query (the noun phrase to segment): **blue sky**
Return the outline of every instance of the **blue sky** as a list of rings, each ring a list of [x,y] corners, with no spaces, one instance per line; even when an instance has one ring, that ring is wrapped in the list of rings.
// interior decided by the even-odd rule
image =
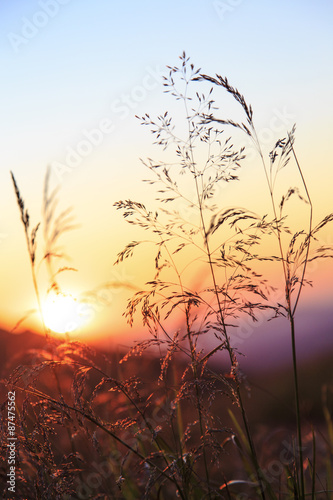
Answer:
[[[71,141],[84,126],[93,126],[94,120],[109,113],[109,104],[125,90],[140,84],[145,75],[146,68],[174,64],[182,50],[186,50],[195,64],[200,65],[206,72],[227,74],[231,82],[236,82],[255,107],[259,119],[267,117],[274,106],[291,105],[299,123],[318,115],[323,120],[330,120],[332,72],[330,61],[332,53],[331,25],[333,8],[331,2],[297,1],[279,1],[271,2],[243,0],[174,2],[130,1],[125,3],[101,1],[94,2],[71,0],[63,5],[54,0],[58,12],[52,18],[46,14],[45,26],[35,28],[35,34],[25,42],[13,41],[13,35],[22,36],[22,29],[35,19],[43,24],[38,12],[44,12],[41,2],[19,1],[2,7],[1,24],[2,45],[1,53],[3,72],[1,99],[2,119],[2,136],[6,161],[19,169],[23,145],[29,163],[40,156],[42,163],[52,161],[64,142]],[[157,89],[148,97],[158,102],[159,93]]]

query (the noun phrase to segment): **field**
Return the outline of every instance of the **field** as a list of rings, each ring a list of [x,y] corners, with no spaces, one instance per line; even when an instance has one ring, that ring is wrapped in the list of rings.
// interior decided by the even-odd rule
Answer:
[[[17,434],[20,438],[17,462],[19,470],[17,474],[18,494],[11,498],[85,498],[122,499],[143,497],[148,484],[151,471],[140,457],[110,436],[109,431],[116,433],[119,438],[158,465],[155,437],[159,436],[166,454],[174,456],[166,444],[176,449],[179,427],[184,428],[193,420],[194,404],[190,401],[182,401],[182,424],[170,406],[177,391],[174,381],[186,366],[185,358],[178,360],[177,373],[170,372],[164,384],[158,383],[160,372],[160,359],[146,355],[135,357],[119,365],[124,353],[97,352],[88,354],[89,363],[78,346],[63,345],[59,352],[63,362],[52,369],[46,366],[39,375],[39,382],[32,385],[34,365],[48,362],[51,352],[56,363],[55,344],[46,342],[42,337],[27,332],[17,335],[1,332],[1,353],[2,379],[10,374],[15,367],[23,366],[26,373],[22,387],[31,383],[31,392],[17,391],[17,407],[22,410],[17,415]],[[277,493],[276,498],[289,498],[283,495],[286,469],[294,462],[295,415],[293,409],[292,370],[278,370],[277,372],[249,373],[247,383],[251,389],[246,400],[246,408],[261,466],[271,486]],[[332,383],[331,354],[300,366],[302,401],[304,450],[309,461],[305,463],[306,476],[309,483],[313,461],[313,429],[315,429],[317,463],[316,482],[318,490],[325,490],[331,451],[329,436],[330,422],[325,401],[326,394],[332,405]],[[212,403],[211,412],[220,424],[218,440],[224,447],[215,450],[214,461],[209,467],[211,487],[215,490],[211,498],[257,498],[257,493],[245,483],[250,479],[244,464],[243,447],[228,410],[237,415],[237,409],[223,393],[223,384],[220,392]],[[139,410],[135,410],[122,391],[109,392],[112,382],[101,387],[92,403],[92,393],[105,376],[124,383],[134,377],[141,381],[135,388],[133,379],[131,391]],[[152,482],[147,498],[176,498],[175,485],[155,472],[157,486]],[[199,480],[203,467],[200,463],[200,437],[192,426],[186,441],[186,450],[198,456],[193,466],[197,468],[195,488],[200,492]],[[105,374],[93,369],[86,374],[72,363],[72,357],[85,365],[98,366]],[[172,474],[184,478],[181,465],[175,462]],[[230,486],[228,494],[219,488],[227,481],[241,481]],[[3,431],[3,457],[6,452],[6,426]],[[7,392],[4,383],[1,388],[1,401],[5,400]],[[2,462],[2,481],[6,480],[6,463]],[[315,498],[330,498],[329,493],[316,493]],[[215,371],[222,376],[224,371],[215,367]],[[7,407],[3,405],[4,422]],[[192,491],[187,498],[196,498]],[[82,409],[88,418],[82,418]],[[145,398],[151,395],[150,402]]]
[[[126,222],[143,232],[142,240],[131,240],[114,258],[119,267],[143,248],[148,262],[146,282],[130,296],[125,314],[133,329],[140,320],[147,335],[126,351],[111,352],[70,339],[70,329],[55,337],[42,301],[37,269],[43,263],[49,273],[48,293],[62,299],[63,311],[66,303],[60,277],[74,269],[66,265],[57,245],[62,234],[74,228],[70,210],[58,213],[58,190],[50,188],[50,169],[45,178],[42,224],[32,225],[19,182],[12,172],[13,186],[25,234],[42,334],[1,332],[2,486],[7,498],[36,499],[210,499],[333,499],[332,472],[333,444],[331,351],[300,364],[297,354],[298,311],[304,288],[309,285],[308,265],[322,258],[330,264],[332,247],[320,244],[319,233],[333,221],[332,213],[315,222],[312,202],[295,147],[295,127],[274,142],[268,154],[262,149],[254,124],[253,110],[239,90],[224,77],[206,75],[182,53],[179,66],[170,66],[164,80],[165,90],[183,109],[183,122],[178,126],[167,111],[153,119],[148,113],[140,118],[141,124],[151,131],[156,145],[165,152],[165,161],[143,160],[150,177],[146,181],[157,194],[153,210],[140,201],[115,200],[114,208],[122,213]],[[261,318],[283,321],[283,331],[289,331],[290,365],[272,370],[260,370],[260,356],[253,360],[253,369],[243,373],[240,334],[244,317],[254,324]],[[243,136],[255,148],[266,186],[269,203],[266,213],[257,213],[240,205],[223,205],[225,193],[237,182],[248,151],[242,144]],[[222,92],[237,105],[241,118],[223,117],[213,92]],[[46,251],[39,263],[37,258],[42,228]],[[298,185],[288,185],[288,168],[297,176]],[[282,281],[280,288],[274,283],[272,268]],[[295,206],[304,218],[295,218]]]

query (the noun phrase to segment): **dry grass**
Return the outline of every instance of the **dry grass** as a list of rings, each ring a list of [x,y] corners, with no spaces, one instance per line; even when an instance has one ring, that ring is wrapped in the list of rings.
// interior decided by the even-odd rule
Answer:
[[[332,479],[330,470],[333,448],[333,431],[329,398],[331,387],[324,389],[322,402],[325,421],[319,423],[316,433],[302,415],[295,338],[295,314],[306,279],[307,264],[312,259],[331,257],[331,248],[315,248],[317,233],[333,219],[332,214],[313,227],[312,203],[294,148],[294,129],[276,143],[267,161],[257,139],[252,110],[241,93],[224,78],[204,75],[182,54],[180,67],[169,67],[164,89],[183,106],[185,126],[177,127],[167,112],[153,119],[147,114],[141,118],[142,124],[150,128],[158,145],[175,155],[173,163],[150,160],[143,161],[151,175],[148,182],[156,187],[158,211],[151,211],[141,202],[127,200],[114,203],[128,222],[141,228],[147,237],[140,241],[132,241],[118,254],[116,265],[134,256],[137,246],[149,244],[155,247],[155,275],[147,278],[146,286],[129,299],[126,315],[131,325],[140,316],[147,330],[147,339],[137,344],[121,359],[95,352],[81,343],[55,340],[45,326],[45,346],[32,352],[4,374],[6,386],[17,393],[17,429],[20,470],[17,477],[17,498],[40,499],[131,499],[144,498],[175,499],[273,499],[332,498]],[[269,421],[259,424],[248,397],[251,386],[242,372],[238,350],[233,347],[233,331],[245,314],[255,322],[257,313],[263,310],[272,318],[284,315],[291,329],[296,424],[284,420],[272,429]],[[218,189],[222,185],[229,189],[236,180],[246,156],[245,147],[235,148],[229,129],[244,133],[253,140],[263,165],[272,204],[272,219],[241,207],[222,207]],[[54,259],[64,257],[54,246],[63,231],[73,228],[69,210],[56,217],[56,191],[49,192],[49,179],[47,175],[44,196],[44,233],[46,251],[42,259],[49,267],[51,288],[61,293],[53,266]],[[42,316],[36,272],[36,238],[39,225],[30,230],[29,216],[15,179],[12,175],[26,237],[37,301]],[[244,123],[217,117],[218,109],[213,99],[214,87],[220,87],[235,99],[245,114]],[[287,200],[296,195],[311,208],[307,227],[292,231],[288,225]],[[272,287],[259,269],[266,262],[281,266],[285,277],[284,302],[275,303],[271,296]],[[275,183],[280,170],[291,167],[292,159],[299,173],[301,186],[289,187],[279,203],[275,201]],[[263,254],[261,242],[277,238],[278,256]],[[2,406],[2,454],[6,456],[6,399]],[[222,370],[216,370],[213,360],[222,353],[227,361]],[[202,346],[206,335],[215,340],[210,352],[204,351]],[[197,286],[192,281],[198,271],[204,275]],[[158,358],[148,355],[151,348],[160,353]],[[187,194],[190,184],[195,194],[194,199]],[[207,95],[200,92],[209,83]],[[5,460],[1,477],[7,473]],[[290,398],[284,400],[290,412]]]

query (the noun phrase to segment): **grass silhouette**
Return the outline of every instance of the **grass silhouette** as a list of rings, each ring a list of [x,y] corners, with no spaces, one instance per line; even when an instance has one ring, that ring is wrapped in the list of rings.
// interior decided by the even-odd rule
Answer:
[[[153,119],[147,113],[139,120],[150,129],[157,145],[165,151],[167,161],[143,160],[151,175],[147,182],[156,189],[157,210],[149,210],[142,201],[124,200],[114,203],[129,224],[138,226],[147,237],[140,241],[131,241],[117,254],[116,265],[134,256],[138,247],[148,245],[154,249],[154,275],[149,277],[145,287],[129,299],[125,314],[131,326],[140,315],[148,337],[137,343],[120,358],[115,353],[103,354],[79,342],[55,340],[44,322],[36,273],[36,240],[39,224],[31,232],[29,215],[13,174],[12,178],[26,237],[37,303],[44,325],[46,346],[25,354],[21,363],[5,375],[7,387],[17,395],[17,431],[20,469],[17,478],[17,498],[74,499],[81,498],[158,499],[277,499],[332,498],[332,479],[330,470],[333,448],[333,437],[328,385],[323,391],[324,424],[316,433],[313,428],[310,448],[306,422],[302,416],[296,349],[296,313],[303,287],[307,284],[306,271],[310,260],[332,257],[331,248],[316,246],[316,235],[333,217],[331,213],[314,227],[312,202],[294,147],[294,128],[275,144],[267,160],[260,146],[253,119],[253,111],[241,93],[224,77],[204,75],[183,52],[179,66],[169,67],[164,82],[166,92],[182,106],[184,122],[177,125],[167,111]],[[296,423],[292,429],[286,429],[280,439],[266,449],[256,423],[249,419],[249,384],[241,368],[240,354],[233,344],[233,333],[244,317],[250,317],[255,322],[260,311],[266,311],[269,319],[284,316],[290,325]],[[263,166],[273,213],[272,219],[238,206],[223,206],[221,192],[239,180],[239,172],[246,158],[246,147],[235,147],[230,131],[244,134],[253,141]],[[63,255],[55,245],[63,232],[73,228],[70,212],[66,210],[57,217],[57,191],[49,191],[49,172],[46,177],[43,202],[45,253],[42,259],[48,265],[51,290],[61,293],[56,277],[66,266],[55,272],[52,263]],[[220,111],[213,97],[215,88],[220,87],[236,101],[245,115],[244,122],[218,116]],[[310,209],[307,228],[290,229],[287,209],[290,198],[295,196]],[[299,174],[300,186],[289,187],[278,203],[275,192],[276,181],[282,169],[289,168],[293,160]],[[274,302],[273,288],[261,268],[268,263],[281,266],[284,278],[284,301]],[[6,399],[2,405],[2,454],[6,456]],[[277,240],[278,255],[265,255],[263,242]],[[229,364],[218,370],[213,361],[222,357]],[[210,341],[210,350],[204,345],[207,337]],[[6,478],[5,462],[1,471]],[[192,278],[201,275],[198,283]]]

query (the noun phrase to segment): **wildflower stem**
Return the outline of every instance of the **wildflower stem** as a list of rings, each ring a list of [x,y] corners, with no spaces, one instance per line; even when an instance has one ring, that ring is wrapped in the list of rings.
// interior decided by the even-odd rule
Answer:
[[[197,364],[194,358],[194,353],[193,351],[192,360],[192,368],[194,373],[195,381],[195,386],[198,409],[200,432],[203,439],[203,453],[204,465],[208,489],[209,500],[211,498],[211,491],[207,459],[206,453],[205,438],[205,434],[202,415],[201,400],[199,392],[199,388],[197,382]],[[190,155],[190,159],[193,170],[193,174],[195,181],[196,190],[200,214],[201,222],[203,222],[202,206],[202,201],[199,193],[198,180],[196,175],[193,149],[192,140],[191,125],[190,121],[188,108],[187,103],[187,98],[188,82],[189,81],[185,80],[186,84],[185,88],[185,92],[183,100],[185,108],[187,124],[188,126],[188,139]],[[191,332],[188,327],[188,333],[189,341],[192,346]],[[205,233],[205,228],[203,223],[202,229]],[[188,324],[188,317],[187,322]],[[192,347],[191,348],[192,353]]]
[[[166,471],[169,469],[169,465],[163,470],[148,458],[141,454],[138,450],[131,446],[104,425],[97,419],[90,415],[80,408],[74,407],[64,402],[60,402],[56,400],[36,389],[31,390],[23,387],[15,386],[19,390],[25,392],[43,399],[53,404],[56,408],[60,406],[62,410],[63,409],[70,410],[81,415],[82,416],[98,427],[138,457],[144,462],[148,464],[153,468],[157,470],[163,476],[167,479],[174,483],[178,491],[180,496],[183,500],[187,500],[182,491],[176,479],[172,475],[168,475]]]
[[[294,307],[292,307],[291,298],[291,285],[286,266],[286,262],[284,254],[280,231],[278,224],[277,213],[275,204],[273,188],[268,177],[265,160],[253,125],[253,128],[259,153],[266,176],[271,200],[276,228],[276,232],[281,260],[282,264],[285,283],[285,294],[287,305],[288,316],[290,327],[292,349],[293,371],[295,398],[296,420],[299,454],[300,477],[302,498],[304,498],[305,491],[303,465],[302,440],[302,435],[300,409],[299,388],[296,348],[295,325],[294,315],[303,284],[310,243],[310,233],[307,250],[303,272],[296,302]],[[300,166],[296,159],[299,171],[308,196],[309,202],[310,200],[304,178],[302,174]],[[311,203],[310,222],[310,231],[311,233],[312,219],[312,205]],[[288,137],[292,148],[292,139],[289,134]]]

